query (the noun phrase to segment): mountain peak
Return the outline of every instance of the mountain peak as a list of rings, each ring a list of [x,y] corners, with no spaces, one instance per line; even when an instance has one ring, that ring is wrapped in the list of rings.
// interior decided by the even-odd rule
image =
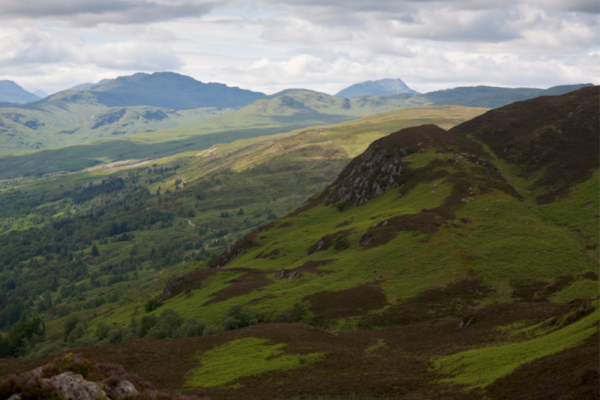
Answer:
[[[400,79],[385,78],[387,79],[383,79],[374,81],[368,81],[355,84],[338,92],[335,96],[349,97],[383,95],[400,94],[419,94],[418,92],[411,89]]]
[[[16,83],[12,81],[8,80],[0,80],[0,102],[16,103],[23,104],[33,102],[40,100],[40,98],[34,94],[27,91],[20,86]]]
[[[161,107],[176,110],[184,110],[209,107],[228,108],[233,108],[246,105],[254,101],[265,97],[265,94],[228,86],[220,83],[203,83],[191,77],[172,72],[157,72],[152,74],[144,73],[138,73],[128,76],[121,76],[114,79],[101,81],[96,84],[85,84],[74,86],[73,90],[84,90],[96,97],[100,104],[110,107],[139,106],[146,106]]]

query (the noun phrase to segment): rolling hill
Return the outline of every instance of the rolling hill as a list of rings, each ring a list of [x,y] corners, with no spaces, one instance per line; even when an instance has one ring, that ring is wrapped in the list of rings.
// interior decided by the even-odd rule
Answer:
[[[200,250],[181,242],[174,247],[142,246],[151,236],[138,230],[128,253],[110,264],[106,257],[122,242],[92,236],[104,225],[102,212],[140,212],[180,210],[172,226],[197,233],[218,227],[204,218],[242,222],[250,229],[218,255],[171,270],[159,286],[153,278],[164,265],[144,258],[154,268],[135,268],[140,284],[123,281],[114,287],[96,286],[87,278],[64,293],[72,305],[90,303],[77,311],[78,319],[53,320],[46,335],[54,341],[31,346],[42,356],[60,350],[60,342],[82,347],[77,352],[98,361],[117,362],[162,390],[176,390],[212,399],[320,397],[430,399],[585,399],[598,397],[598,234],[599,180],[598,137],[599,105],[598,86],[558,96],[539,97],[485,112],[473,110],[474,118],[456,125],[468,110],[452,106],[401,110],[329,127],[316,127],[270,142],[267,137],[220,145],[186,160],[183,154],[153,166],[117,172],[125,187],[117,181],[73,185],[73,199],[83,199],[67,210],[80,220],[52,225],[71,233],[77,258],[89,264],[95,280],[115,269],[121,275],[153,247],[160,257],[184,257]],[[292,205],[294,192],[311,184],[325,188],[280,219],[263,206],[277,203],[281,194]],[[123,189],[155,178],[176,162],[181,163],[169,180],[180,179],[180,183],[146,182],[154,195],[126,203]],[[0,375],[30,370],[36,365],[26,360],[0,360]],[[30,182],[27,191],[50,197],[47,207],[62,207],[63,201],[47,191],[61,181],[47,182],[44,189]],[[108,295],[110,289],[122,293],[122,300],[93,307],[94,294]],[[37,271],[45,260],[31,252],[37,264],[12,265],[4,273]],[[400,112],[412,122],[384,135],[377,125],[396,125]],[[310,182],[329,162],[332,181]],[[266,224],[249,226],[245,219],[262,211]],[[14,234],[4,237],[23,246],[35,239]],[[84,277],[87,268],[75,265],[64,272]],[[42,214],[33,198],[7,204],[24,204]],[[164,240],[175,237],[156,225],[149,225]],[[88,236],[76,241],[73,232],[83,228]],[[247,202],[262,197],[256,209]],[[98,247],[100,256],[92,256],[92,244]],[[20,290],[15,280],[10,290]],[[430,123],[439,118],[441,127]]]

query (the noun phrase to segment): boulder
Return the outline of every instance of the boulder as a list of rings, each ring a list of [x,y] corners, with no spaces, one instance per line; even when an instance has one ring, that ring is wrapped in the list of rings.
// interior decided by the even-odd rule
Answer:
[[[70,400],[94,400],[102,397],[106,395],[104,391],[96,383],[87,381],[79,374],[73,374],[70,370],[59,375],[54,376],[49,380],[51,384],[53,384],[61,395]]]

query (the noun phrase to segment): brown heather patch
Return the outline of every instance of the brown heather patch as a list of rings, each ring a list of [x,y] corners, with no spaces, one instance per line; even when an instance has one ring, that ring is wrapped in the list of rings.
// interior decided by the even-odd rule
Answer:
[[[227,300],[231,298],[251,293],[274,282],[266,276],[273,273],[273,271],[267,270],[261,270],[246,268],[235,268],[225,269],[207,268],[205,269],[197,270],[178,278],[172,283],[167,286],[158,297],[163,301],[176,296],[182,293],[189,293],[191,290],[200,289],[205,279],[219,273],[224,273],[233,271],[245,273],[239,277],[226,282],[232,284],[227,287],[215,293],[215,297],[204,304],[207,305]]]
[[[412,298],[389,307],[382,312],[368,315],[360,322],[360,326],[365,327],[383,326],[404,325],[416,322],[437,318],[460,317],[472,312],[479,302],[492,292],[491,288],[483,284],[483,281],[477,278],[471,278],[452,283],[446,287],[430,289]]]
[[[223,267],[239,255],[251,248],[261,246],[256,240],[259,233],[269,230],[275,225],[275,221],[265,224],[255,229],[250,233],[240,238],[237,242],[230,246],[216,259],[211,267],[221,268]]]
[[[333,239],[335,239],[341,235],[345,237],[354,230],[352,228],[347,230],[337,231],[337,232],[323,236],[319,241],[308,248],[308,256],[316,252],[324,251],[330,248],[333,244]]]
[[[573,399],[595,398],[599,384],[597,371],[598,339],[597,334],[582,345],[525,365],[485,389],[470,390],[438,383],[442,376],[433,373],[431,359],[473,348],[495,345],[506,340],[506,331],[495,328],[525,321],[527,327],[554,318],[559,319],[581,308],[581,302],[565,305],[547,302],[521,303],[487,306],[456,318],[444,317],[374,330],[350,330],[333,333],[303,324],[263,324],[210,336],[171,340],[137,339],[110,345],[101,345],[79,349],[78,353],[96,361],[116,363],[162,390],[182,390],[187,372],[201,364],[194,356],[233,340],[250,337],[267,339],[272,343],[287,343],[284,352],[290,354],[327,353],[326,358],[319,362],[295,369],[274,371],[240,379],[225,388],[193,389],[185,393],[209,397],[214,400],[237,399],[276,399],[332,397],[345,399],[364,398],[420,400],[429,399],[551,399],[556,398]],[[26,360],[0,360],[0,375],[27,371],[45,362]],[[472,318],[471,324],[459,328],[460,322]]]
[[[575,277],[568,275],[559,276],[555,278],[554,282],[550,283],[539,281],[514,281],[510,283],[513,288],[511,297],[516,300],[529,302],[536,301],[547,301],[549,297],[565,288],[577,280],[597,280],[597,274],[593,272],[589,272],[585,274]]]
[[[270,250],[271,249],[266,249],[258,254],[255,258],[257,259],[260,258],[264,259],[268,258],[273,259],[277,259],[281,252],[282,248],[277,248]]]
[[[192,290],[199,289],[202,287],[202,283],[208,278],[222,271],[221,269],[206,268],[191,272],[178,278],[173,282],[166,286],[163,291],[158,297],[162,300],[166,300],[182,293],[188,293]]]
[[[377,223],[366,231],[359,241],[361,245],[367,247],[375,247],[386,243],[393,239],[399,232],[410,231],[428,234],[436,232],[441,226],[456,218],[455,209],[464,203],[465,199],[495,190],[499,190],[518,199],[522,198],[514,188],[503,180],[502,175],[494,170],[493,166],[486,161],[486,165],[471,167],[467,170],[462,170],[451,175],[444,181],[454,184],[451,194],[445,199],[443,204],[437,207],[429,209],[424,209],[415,214],[406,214],[394,217],[382,222]],[[418,170],[411,176],[406,185],[408,190],[418,184],[429,180],[427,176],[437,176],[430,171],[431,165],[424,168],[423,174]],[[439,165],[442,160],[434,160],[432,164]],[[404,194],[406,190],[403,184],[399,190]],[[452,164],[454,160],[448,160],[447,164]]]
[[[599,165],[599,132],[600,88],[595,86],[585,88],[559,96],[546,96],[515,103],[489,111],[482,115],[453,128],[448,132],[459,135],[473,135],[489,146],[494,153],[505,160],[520,167],[522,177],[532,177],[541,172],[542,177],[534,184],[547,192],[537,198],[539,204],[545,204],[553,201],[567,193],[574,184],[587,180]]]
[[[486,389],[490,398],[495,400],[563,399],[576,400],[600,399],[600,381],[598,361],[600,357],[599,346],[600,338],[597,332],[579,346],[565,350],[559,353],[541,358],[521,366],[511,373],[497,380]]]
[[[365,284],[354,288],[337,291],[324,291],[306,296],[303,300],[311,302],[309,309],[314,315],[314,322],[320,325],[325,324],[329,320],[354,316],[366,315],[369,311],[383,308],[387,304],[387,300],[380,286]]]
[[[267,286],[273,283],[273,280],[266,277],[267,273],[272,275],[273,271],[268,271],[244,268],[232,268],[225,271],[246,271],[243,275],[226,282],[227,283],[231,283],[231,285],[215,293],[215,297],[203,305],[207,305],[228,300],[232,298],[260,291],[262,287]]]

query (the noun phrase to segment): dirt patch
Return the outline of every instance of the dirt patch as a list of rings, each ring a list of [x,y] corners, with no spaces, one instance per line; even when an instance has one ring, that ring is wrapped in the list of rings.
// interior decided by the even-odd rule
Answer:
[[[364,327],[384,326],[403,325],[436,318],[460,317],[471,313],[479,302],[487,297],[493,290],[484,284],[482,280],[475,278],[463,280],[450,284],[446,287],[430,289],[425,291],[413,298],[399,303],[388,308],[380,313],[367,315],[359,324]]]
[[[515,103],[489,111],[482,115],[452,128],[449,133],[474,136],[488,145],[496,155],[510,163],[521,166],[521,176],[531,177],[541,173],[542,177],[534,184],[545,189],[546,193],[538,197],[538,204],[545,204],[555,201],[568,192],[574,184],[587,180],[599,164],[599,115],[600,105],[599,86],[585,88],[559,96],[546,96]]]
[[[308,248],[308,256],[316,252],[329,250],[328,249],[334,244],[334,240],[341,236],[345,237],[340,241],[343,241],[349,233],[353,231],[353,229],[347,229],[349,230],[344,230],[323,236],[320,240]],[[346,239],[345,248],[349,247]]]
[[[338,291],[325,291],[316,293],[305,297],[304,299],[310,302],[310,310],[314,315],[316,324],[323,324],[332,319],[363,315],[370,311],[383,308],[387,303],[386,298],[380,286],[366,284],[354,288]]]

